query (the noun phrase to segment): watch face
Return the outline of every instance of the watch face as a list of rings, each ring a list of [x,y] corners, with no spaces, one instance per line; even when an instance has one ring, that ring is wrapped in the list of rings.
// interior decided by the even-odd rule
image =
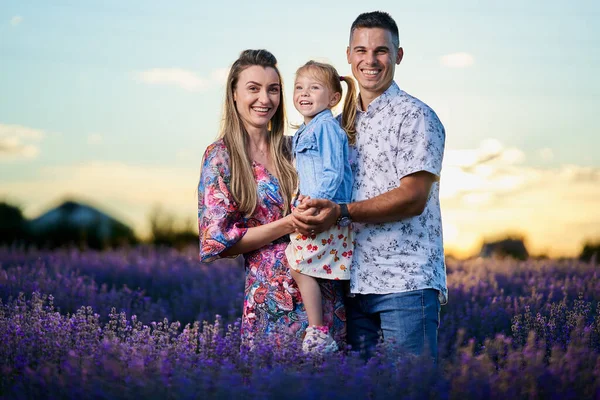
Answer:
[[[351,223],[351,219],[347,217],[341,217],[338,222],[338,225],[341,227],[346,227],[350,225]]]

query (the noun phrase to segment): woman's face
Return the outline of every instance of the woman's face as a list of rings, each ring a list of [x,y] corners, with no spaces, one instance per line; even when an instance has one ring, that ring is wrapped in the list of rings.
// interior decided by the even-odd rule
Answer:
[[[250,66],[241,72],[238,79],[237,85],[233,93],[236,108],[242,120],[246,130],[266,130],[269,122],[274,115],[280,103],[280,98],[281,86],[278,74],[274,68],[258,66]]]

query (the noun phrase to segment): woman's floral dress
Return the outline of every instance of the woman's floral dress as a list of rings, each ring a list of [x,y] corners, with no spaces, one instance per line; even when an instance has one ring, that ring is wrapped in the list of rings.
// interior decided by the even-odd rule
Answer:
[[[258,187],[258,203],[253,215],[247,218],[240,213],[229,189],[230,176],[229,155],[223,140],[219,140],[208,147],[205,151],[198,191],[198,215],[201,261],[208,262],[219,258],[222,252],[233,245],[243,237],[248,228],[272,222],[283,216],[283,199],[280,193],[278,180],[261,164],[253,163],[254,176]],[[255,336],[283,331],[300,338],[308,325],[308,321],[298,288],[290,273],[285,253],[288,238],[287,236],[257,250],[244,254],[245,266],[245,292],[242,319],[242,335],[244,339],[252,341]],[[324,280],[320,281],[323,298],[324,323],[329,327],[337,343],[345,343],[345,310],[343,304],[343,290],[341,281]]]

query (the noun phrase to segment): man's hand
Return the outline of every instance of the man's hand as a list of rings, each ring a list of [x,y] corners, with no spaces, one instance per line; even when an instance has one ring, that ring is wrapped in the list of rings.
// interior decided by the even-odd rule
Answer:
[[[308,235],[325,231],[335,224],[341,213],[339,205],[329,200],[321,199],[309,199],[302,202],[306,209],[307,210],[315,209],[319,211],[316,215],[311,212],[301,212],[297,210],[294,210],[293,215],[293,221],[297,231],[305,235]]]

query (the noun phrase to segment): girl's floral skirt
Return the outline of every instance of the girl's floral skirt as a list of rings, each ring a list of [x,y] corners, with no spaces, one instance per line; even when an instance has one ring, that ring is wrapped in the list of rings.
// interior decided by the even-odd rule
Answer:
[[[313,234],[309,236],[295,233],[290,235],[290,243],[286,250],[286,254],[290,267],[300,273],[318,278],[338,280],[349,280],[351,259],[354,248],[353,234],[351,226],[345,227],[341,227],[336,224],[328,230],[318,234]]]

